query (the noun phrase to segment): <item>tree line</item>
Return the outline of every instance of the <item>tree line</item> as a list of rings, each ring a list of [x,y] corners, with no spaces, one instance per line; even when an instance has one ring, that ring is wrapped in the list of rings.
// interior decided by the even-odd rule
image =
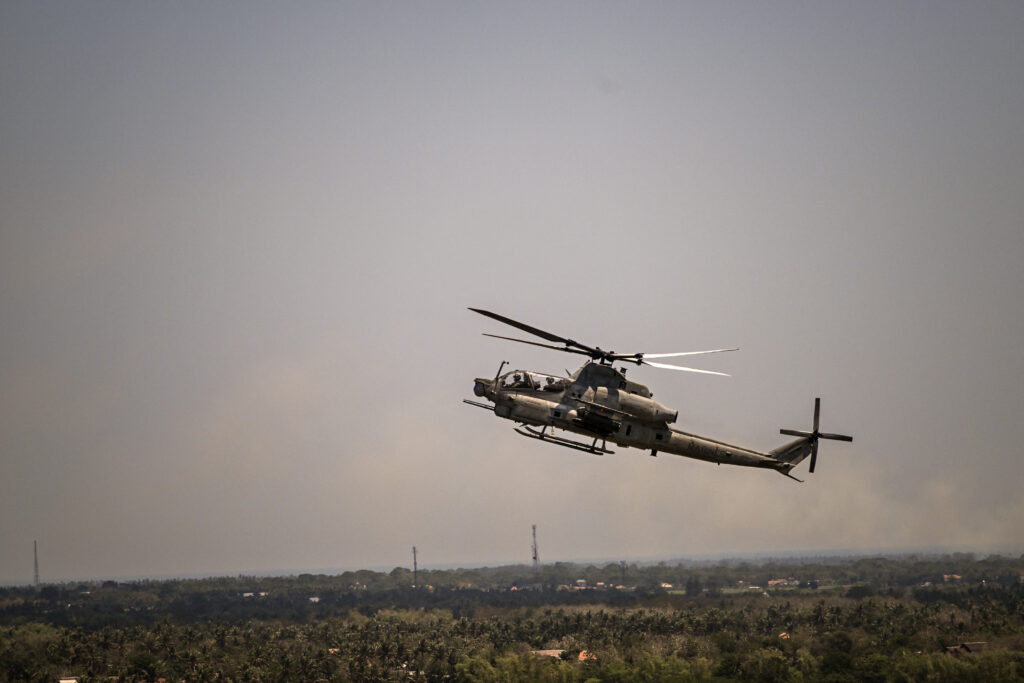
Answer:
[[[956,556],[916,557],[782,561],[583,566],[564,563],[535,570],[525,566],[420,572],[420,585],[413,588],[408,570],[280,577],[222,577],[194,580],[75,583],[0,588],[0,681],[47,680],[74,674],[83,680],[168,681],[235,680],[239,681],[540,680],[574,681],[679,680],[858,680],[1019,680],[1024,678],[1024,558]],[[946,647],[984,641],[982,652],[950,654]],[[532,654],[543,649],[561,651],[558,657]]]

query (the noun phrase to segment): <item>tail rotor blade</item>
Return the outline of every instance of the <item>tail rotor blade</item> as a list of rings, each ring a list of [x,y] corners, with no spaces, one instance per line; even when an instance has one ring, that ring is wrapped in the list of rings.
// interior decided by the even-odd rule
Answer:
[[[817,437],[824,439],[828,439],[848,442],[852,442],[853,438],[850,436],[837,434],[825,433],[820,433]]]
[[[811,459],[809,468],[809,472],[813,473],[815,469],[818,449],[818,439],[813,439],[811,447]]]
[[[813,432],[817,435],[819,428],[820,406],[820,398],[815,398],[815,404],[813,422]]]

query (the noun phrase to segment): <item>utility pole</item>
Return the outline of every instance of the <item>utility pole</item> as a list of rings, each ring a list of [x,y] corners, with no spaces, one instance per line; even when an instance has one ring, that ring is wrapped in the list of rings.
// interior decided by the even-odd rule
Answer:
[[[533,539],[532,548],[532,552],[533,566],[535,570],[539,570],[539,554],[536,535],[536,529],[537,527],[535,523],[532,527],[532,535]]]
[[[34,585],[38,588],[40,580],[39,577],[39,569],[37,547],[37,542],[38,541],[34,540]]]
[[[413,555],[414,573],[414,580],[413,587],[416,588],[418,584],[418,578],[417,555],[417,550],[415,546],[413,546],[412,551]]]

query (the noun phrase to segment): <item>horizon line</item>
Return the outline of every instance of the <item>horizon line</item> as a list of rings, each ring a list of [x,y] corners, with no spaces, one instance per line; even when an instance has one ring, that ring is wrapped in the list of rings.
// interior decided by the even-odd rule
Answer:
[[[898,557],[916,555],[928,557],[961,554],[1012,556],[1024,554],[1022,548],[976,548],[920,547],[905,548],[832,549],[706,553],[687,555],[653,556],[627,560],[612,557],[561,559],[540,563],[548,566],[560,564],[593,565],[624,562],[635,565],[648,566],[671,562],[680,563],[688,562],[697,563],[727,562],[731,560],[790,560],[818,558]],[[125,575],[98,577],[63,577],[47,580],[18,579],[13,581],[6,579],[0,582],[2,588],[32,585],[50,585],[74,583],[97,583],[108,581],[123,583],[147,581],[192,580],[241,577],[286,578],[305,574],[316,575],[338,575],[348,572],[368,571],[386,573],[406,566],[371,565],[366,567],[331,567],[235,571],[207,571],[159,574]],[[420,567],[420,571],[452,571],[460,569],[502,568],[519,566],[532,567],[532,561],[461,562],[442,563],[432,566]]]

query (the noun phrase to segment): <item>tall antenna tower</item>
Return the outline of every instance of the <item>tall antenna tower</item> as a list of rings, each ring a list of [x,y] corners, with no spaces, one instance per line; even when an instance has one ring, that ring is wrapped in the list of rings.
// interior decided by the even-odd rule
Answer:
[[[37,542],[38,541],[34,540],[34,584],[37,588],[40,582],[39,575],[39,569],[37,547]]]
[[[415,546],[413,546],[412,551],[413,555],[414,573],[414,579],[413,588],[417,587],[418,583],[418,578],[417,555],[417,550]]]
[[[532,552],[533,566],[535,570],[539,568],[539,554],[536,535],[536,529],[537,527],[535,523],[532,527]]]

